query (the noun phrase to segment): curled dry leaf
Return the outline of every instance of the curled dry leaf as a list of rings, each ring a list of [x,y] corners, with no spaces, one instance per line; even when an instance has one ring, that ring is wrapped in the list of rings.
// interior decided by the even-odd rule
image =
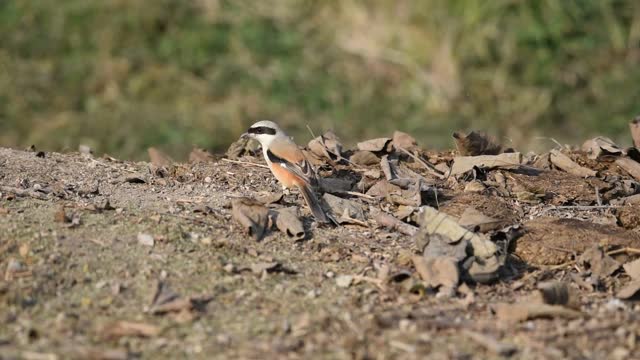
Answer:
[[[375,138],[377,139],[372,139],[357,143],[357,149],[361,151],[380,152],[391,152],[391,138]]]
[[[229,159],[236,160],[251,151],[250,139],[241,137],[230,145],[225,154]],[[193,149],[189,157],[190,162],[205,162],[210,161],[208,156],[197,149]]]
[[[234,218],[245,230],[248,234],[258,241],[262,239],[266,233],[269,227],[269,210],[261,203],[249,198],[237,198],[232,201],[232,214]]]
[[[520,167],[522,163],[522,154],[518,152],[512,153],[505,153],[498,155],[465,156],[455,157],[450,173],[451,176],[455,176],[460,175],[472,170],[475,167],[491,169],[497,168],[506,169],[514,169]]]
[[[202,163],[211,162],[215,160],[215,156],[208,151],[204,149],[199,148],[195,147],[197,148],[193,148],[189,155],[189,163]],[[234,159],[239,156],[232,155],[236,157],[231,157],[229,153],[226,154],[230,159]]]
[[[620,148],[610,139],[606,137],[599,136],[595,138],[587,140],[582,146],[582,150],[585,151],[590,159],[600,159],[608,157],[615,157],[624,155],[624,150]]]
[[[487,135],[479,132],[472,131],[468,134],[465,134],[458,132],[453,133],[453,137],[458,150],[462,156],[494,155],[500,154],[502,150],[502,146],[493,139]]]
[[[329,160],[338,160],[338,161],[342,159],[342,145],[336,135],[331,131],[329,131],[324,134],[311,140],[308,144],[308,147],[311,152],[317,156],[325,158]]]
[[[276,218],[275,222],[278,229],[282,232],[286,234],[290,237],[296,240],[300,240],[305,237],[305,233],[303,224],[298,214],[298,207],[291,207],[289,208],[281,209],[276,211]]]
[[[581,177],[591,177],[596,176],[597,172],[593,170],[581,166],[576,163],[569,157],[560,151],[556,149],[551,151],[550,159],[553,164],[560,169],[574,175]]]

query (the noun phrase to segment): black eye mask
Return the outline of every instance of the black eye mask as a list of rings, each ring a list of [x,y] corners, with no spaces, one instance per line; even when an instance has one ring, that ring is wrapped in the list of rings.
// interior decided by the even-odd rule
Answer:
[[[259,126],[257,127],[253,127],[249,128],[247,132],[251,134],[265,134],[274,135],[276,134],[276,130],[270,127],[263,126]]]

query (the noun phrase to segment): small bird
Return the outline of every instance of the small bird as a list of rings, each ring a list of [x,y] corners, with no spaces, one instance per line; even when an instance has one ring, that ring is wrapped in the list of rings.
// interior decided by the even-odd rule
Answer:
[[[298,146],[280,129],[278,125],[271,121],[259,121],[252,125],[242,137],[254,139],[261,143],[264,157],[271,171],[276,178],[286,189],[296,187],[299,189],[315,218],[322,223],[329,223],[329,218],[322,208],[312,188],[317,185],[317,180],[316,175],[313,169]]]

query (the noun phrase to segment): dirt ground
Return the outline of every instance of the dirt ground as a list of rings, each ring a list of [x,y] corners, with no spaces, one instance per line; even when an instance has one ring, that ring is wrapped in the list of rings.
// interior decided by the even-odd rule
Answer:
[[[518,241],[507,265],[513,273],[494,283],[463,285],[450,297],[415,287],[416,274],[409,257],[420,252],[413,237],[378,225],[370,218],[362,224],[317,227],[305,206],[302,211],[308,236],[300,242],[274,230],[259,242],[248,236],[233,218],[230,203],[233,198],[279,191],[280,187],[265,168],[221,160],[177,165],[165,173],[144,162],[136,163],[76,153],[41,153],[0,148],[0,359],[256,358],[399,359],[488,359],[508,357],[516,359],[640,359],[640,302],[616,298],[617,292],[630,281],[621,268],[597,284],[587,284],[577,257],[594,245],[640,249],[640,228],[637,221],[638,205],[594,206],[610,189],[607,175],[630,179],[606,165],[595,178],[585,179],[555,169],[532,173],[499,171],[510,193],[468,190],[468,181],[433,180],[441,195],[436,204],[441,211],[458,217],[469,205],[504,221],[505,225],[521,224],[527,232]],[[512,322],[500,318],[498,304],[526,302],[548,280],[566,281],[579,301],[572,316],[555,316]],[[393,211],[384,201],[352,195],[351,199],[371,208]],[[301,201],[295,191],[273,206],[294,205]],[[621,265],[633,259],[634,254],[621,251],[611,253]],[[516,196],[524,192],[541,195],[537,201],[524,201]],[[325,177],[337,176],[331,169],[320,172]],[[451,154],[445,153],[428,157],[447,159]],[[263,162],[260,158],[245,157],[244,161]],[[491,172],[487,184],[499,173]]]

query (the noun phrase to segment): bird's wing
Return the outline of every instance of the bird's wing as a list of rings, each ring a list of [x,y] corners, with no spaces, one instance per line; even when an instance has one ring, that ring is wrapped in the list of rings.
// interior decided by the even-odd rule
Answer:
[[[266,152],[267,156],[272,163],[286,169],[304,180],[307,184],[315,185],[316,181],[315,172],[306,159],[301,151],[293,141],[273,141]]]

